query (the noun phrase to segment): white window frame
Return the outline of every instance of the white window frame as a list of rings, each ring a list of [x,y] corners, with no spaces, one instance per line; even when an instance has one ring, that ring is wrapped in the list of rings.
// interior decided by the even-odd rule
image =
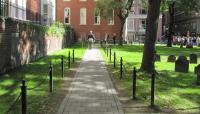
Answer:
[[[113,13],[115,13],[113,9],[113,12],[112,21],[110,17],[108,20],[108,25],[114,25],[115,23],[114,18],[115,20],[115,14]]]
[[[95,8],[94,15],[94,25],[100,25],[101,23],[101,18],[100,13],[96,13],[96,9]],[[97,23],[96,21],[97,19]],[[96,16],[96,14],[97,14],[97,15]]]
[[[81,8],[80,9],[80,25],[86,25],[87,23],[87,9],[83,7]],[[86,11],[84,13],[81,11]],[[85,16],[85,20],[84,18]],[[82,13],[83,13],[83,14],[82,15]]]
[[[26,20],[26,0],[11,0],[10,3],[10,7],[11,11],[10,12],[10,16],[13,18],[22,20]]]
[[[139,19],[139,30],[146,30],[146,23],[146,19]],[[142,22],[143,20],[145,23],[144,24],[144,28]]]
[[[127,27],[128,31],[134,31],[134,23],[135,25],[134,20],[133,18],[128,18],[127,21]]]
[[[64,8],[64,24],[69,24],[70,24],[70,23],[71,12],[69,7],[65,7],[67,8]],[[65,21],[66,16],[67,18],[66,14],[66,10],[68,10],[68,21],[70,22],[67,23]]]

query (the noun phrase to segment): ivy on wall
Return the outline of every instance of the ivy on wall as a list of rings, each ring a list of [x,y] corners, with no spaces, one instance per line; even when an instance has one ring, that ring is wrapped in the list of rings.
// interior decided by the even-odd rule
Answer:
[[[28,28],[31,27],[29,28],[34,28],[45,34],[46,36],[50,36],[52,38],[64,38],[64,35],[68,33],[73,31],[72,27],[68,25],[64,25],[63,23],[57,22],[52,23],[54,24],[48,25],[43,25],[37,24],[27,21],[22,21],[10,18],[0,17],[0,22],[16,23],[17,25],[17,23],[22,24],[28,27]]]

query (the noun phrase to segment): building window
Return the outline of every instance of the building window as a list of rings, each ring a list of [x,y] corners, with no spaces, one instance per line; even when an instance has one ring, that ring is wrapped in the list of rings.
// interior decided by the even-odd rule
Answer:
[[[26,0],[10,0],[9,3],[11,5],[9,5],[11,12],[10,10],[11,13],[11,15],[10,13],[11,17],[23,20],[26,20]],[[3,1],[7,2],[5,0]],[[1,6],[2,8],[2,3]]]
[[[64,11],[64,23],[66,24],[70,24],[70,8],[65,8]]]
[[[80,25],[86,25],[86,8],[81,8],[80,11]]]
[[[112,16],[108,17],[108,25],[114,25],[114,11],[113,9],[110,13],[110,14]]]
[[[100,11],[97,9],[95,9],[94,16],[94,24],[96,25],[100,25]]]
[[[145,8],[141,7],[140,10],[140,14],[147,14],[147,10]]]
[[[146,28],[146,20],[144,19],[140,19],[139,22],[139,30],[145,30]]]
[[[43,11],[44,21],[47,21],[48,15],[48,4],[44,4],[43,7]]]
[[[130,30],[134,30],[134,19],[128,19],[127,22],[127,29]]]

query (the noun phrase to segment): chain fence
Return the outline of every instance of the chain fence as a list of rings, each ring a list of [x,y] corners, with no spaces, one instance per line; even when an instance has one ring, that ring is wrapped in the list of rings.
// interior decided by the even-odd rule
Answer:
[[[18,96],[17,96],[13,102],[5,112],[4,114],[13,114],[15,113],[20,114],[21,112],[21,111],[19,107],[21,104],[21,102],[20,102],[22,99],[22,93],[20,92]],[[32,91],[39,88],[44,85],[46,84],[50,84],[46,82],[49,80],[49,75],[46,74],[44,78],[43,76],[43,80],[39,82],[38,83],[36,86],[27,88],[26,90],[28,91]],[[54,66],[59,66],[59,64],[61,68],[62,61],[60,57],[60,61],[58,58],[55,59],[54,60],[50,62],[50,66],[53,62],[54,64]],[[73,62],[71,62],[72,60],[72,56],[73,56],[71,52],[70,55],[70,60],[69,57],[66,57],[63,63],[69,64],[69,60],[71,65]],[[28,102],[26,103],[30,106],[33,102]],[[58,64],[55,64],[56,63]],[[28,113],[28,110],[27,111]]]

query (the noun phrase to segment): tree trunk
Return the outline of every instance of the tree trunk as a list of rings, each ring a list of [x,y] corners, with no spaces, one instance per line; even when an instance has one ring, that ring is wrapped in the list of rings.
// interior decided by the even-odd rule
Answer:
[[[148,73],[152,73],[155,69],[154,64],[154,60],[155,44],[157,34],[158,24],[159,16],[160,12],[160,8],[161,0],[149,0],[148,7],[147,25],[146,36],[144,45],[143,54],[142,63],[140,69],[142,71],[144,71]]]
[[[125,22],[125,20],[121,20],[120,33],[119,38],[120,36],[119,41],[119,45],[122,46],[123,44],[123,35],[122,37],[123,33],[123,30]]]
[[[172,47],[172,41],[173,37],[172,39],[173,32],[174,22],[174,8],[175,2],[173,2],[169,7],[169,18],[170,18],[169,22],[170,20],[169,25],[169,31],[168,38],[167,47]]]

